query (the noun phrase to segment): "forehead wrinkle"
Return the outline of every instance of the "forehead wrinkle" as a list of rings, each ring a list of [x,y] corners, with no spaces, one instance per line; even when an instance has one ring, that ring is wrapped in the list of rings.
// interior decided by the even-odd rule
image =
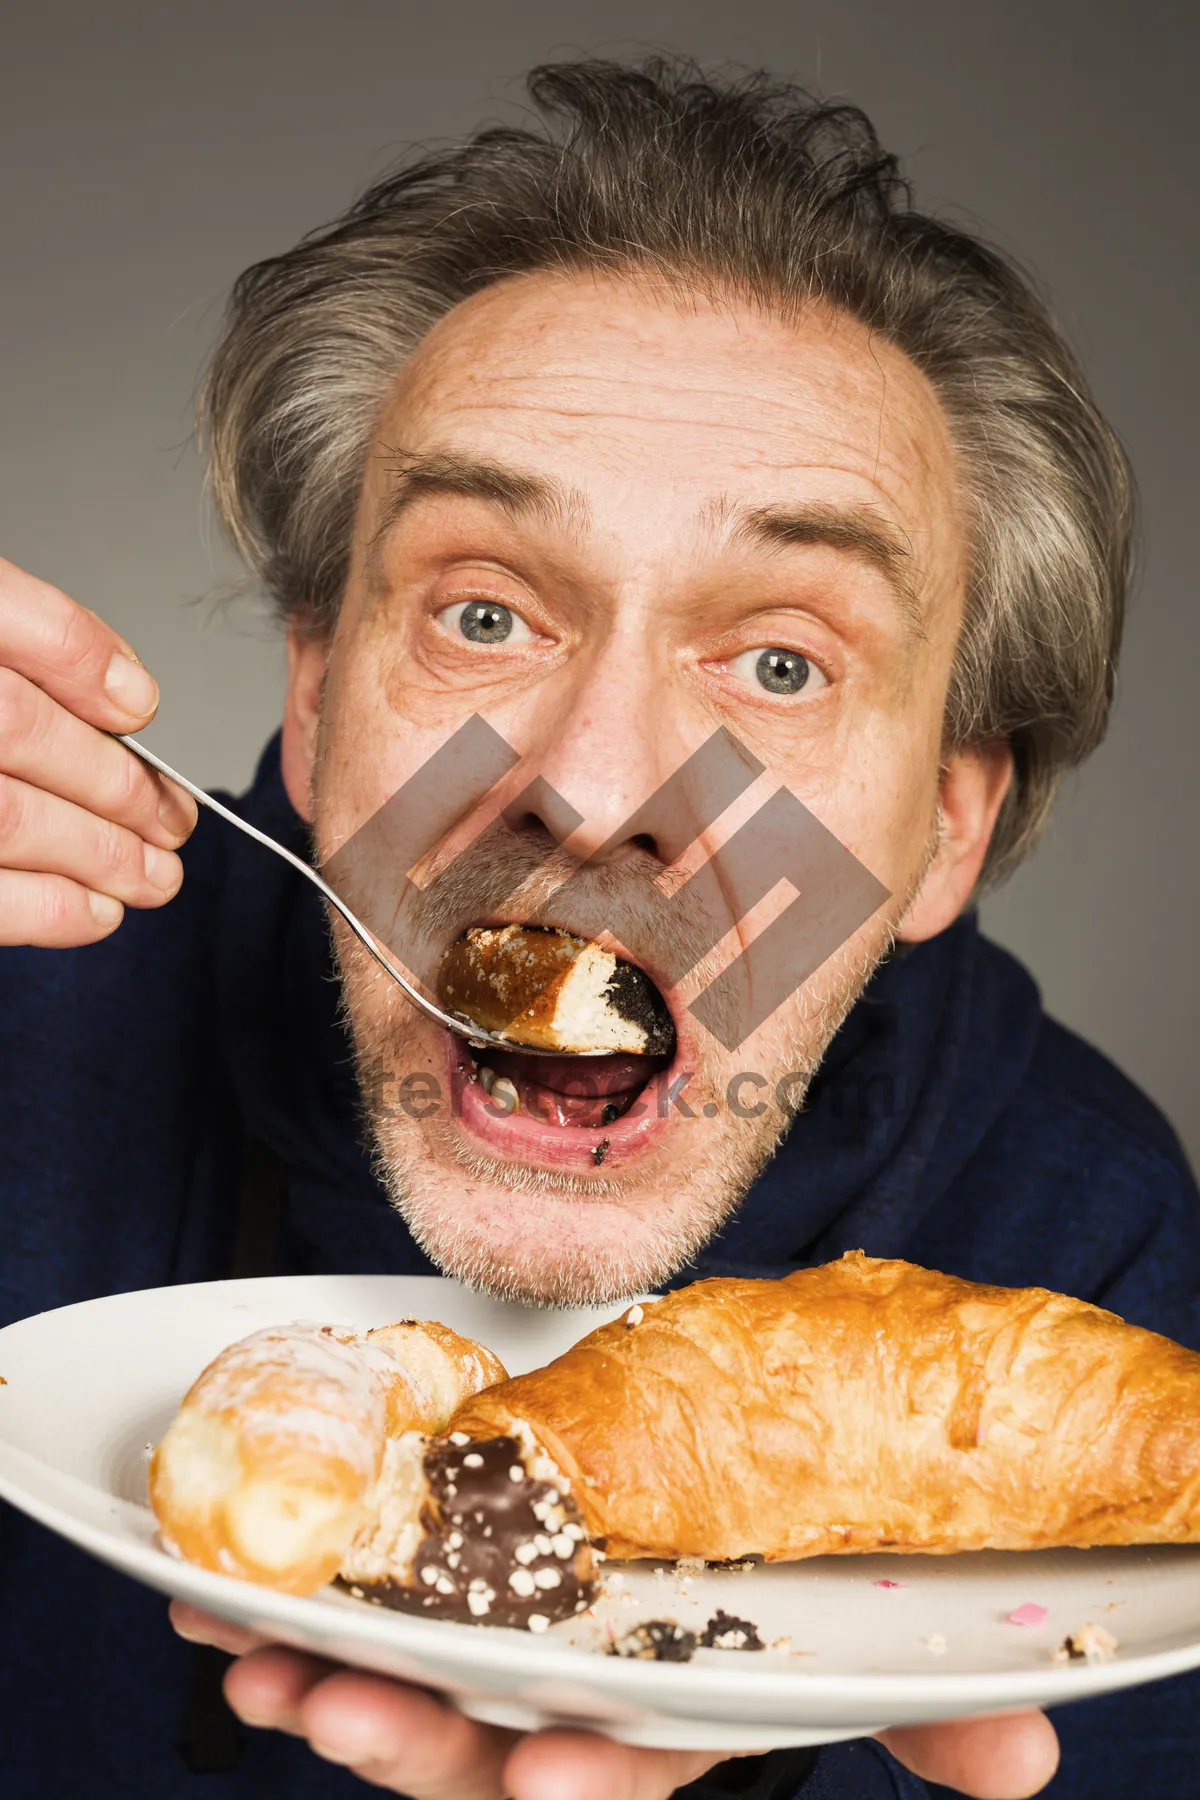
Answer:
[[[900,610],[909,637],[925,639],[927,635],[918,590],[911,542],[869,505],[839,506],[824,502],[809,502],[796,505],[747,505],[734,503],[727,494],[708,502],[701,512],[701,525],[714,533],[726,528],[729,541],[778,551],[790,545],[810,545],[828,548],[871,564],[883,575]]]

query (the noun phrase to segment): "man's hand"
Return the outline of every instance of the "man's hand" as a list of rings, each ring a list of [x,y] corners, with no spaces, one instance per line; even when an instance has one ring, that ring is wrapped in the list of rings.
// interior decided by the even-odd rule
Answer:
[[[182,1637],[226,1650],[240,1658],[226,1674],[225,1690],[232,1708],[247,1725],[274,1728],[305,1738],[317,1755],[346,1766],[364,1780],[418,1800],[661,1800],[723,1760],[707,1753],[635,1749],[583,1732],[548,1731],[529,1736],[473,1723],[435,1694],[270,1644],[178,1601],[171,1608],[172,1622]],[[1023,1800],[1043,1788],[1056,1771],[1059,1747],[1051,1724],[1040,1712],[1025,1712],[1004,1717],[889,1730],[881,1738],[893,1755],[919,1776],[983,1800]]]
[[[0,945],[77,946],[104,938],[120,923],[125,905],[156,908],[178,891],[183,867],[175,851],[195,825],[196,805],[188,795],[155,774],[108,734],[138,730],[152,718],[158,702],[157,686],[125,642],[90,611],[0,558]]]

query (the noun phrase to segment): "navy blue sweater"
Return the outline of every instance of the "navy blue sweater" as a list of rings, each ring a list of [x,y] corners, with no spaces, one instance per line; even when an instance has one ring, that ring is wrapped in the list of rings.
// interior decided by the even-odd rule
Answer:
[[[229,1269],[243,1134],[247,1129],[276,1152],[287,1174],[281,1271],[433,1272],[374,1179],[363,1140],[349,1047],[339,1022],[325,924],[314,891],[278,860],[206,814],[185,853],[186,884],[169,908],[131,916],[109,942],[80,951],[0,951],[0,1090],[4,1111],[0,1322],[112,1291],[217,1277]],[[1200,1347],[1200,1206],[1186,1159],[1163,1115],[1104,1058],[1044,1014],[1034,982],[966,916],[930,943],[886,962],[830,1047],[805,1111],[735,1217],[699,1257],[692,1273],[778,1274],[861,1247],[993,1283],[1046,1285],[1108,1306],[1128,1319]],[[7,1800],[310,1800],[338,1800],[367,1790],[287,1737],[252,1733],[234,1770],[194,1776],[175,1753],[192,1654],[167,1628],[164,1603],[0,1505],[0,1786]],[[1200,1677],[1184,1677],[1058,1713],[1065,1761],[1048,1793],[1057,1800],[1118,1800],[1192,1793],[1200,1780]],[[870,1742],[821,1750],[803,1800],[927,1800],[929,1790]],[[242,809],[302,853],[305,833],[282,792],[277,741],[269,745]]]

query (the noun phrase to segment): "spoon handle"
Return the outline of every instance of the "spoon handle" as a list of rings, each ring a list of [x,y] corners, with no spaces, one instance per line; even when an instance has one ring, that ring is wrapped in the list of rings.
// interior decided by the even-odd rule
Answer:
[[[113,733],[116,738],[143,761],[186,791],[198,802],[283,859],[314,885],[337,910],[371,955],[417,1007],[445,1028],[465,1038],[475,1047],[512,1048],[467,1022],[443,1011],[419,992],[382,949],[372,934],[312,866],[175,770],[135,738],[127,734]]]

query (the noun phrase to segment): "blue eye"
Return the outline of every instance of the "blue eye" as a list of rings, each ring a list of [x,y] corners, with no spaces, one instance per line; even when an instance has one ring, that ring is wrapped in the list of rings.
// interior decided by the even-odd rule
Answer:
[[[729,667],[742,680],[753,682],[766,692],[776,696],[793,697],[803,690],[816,691],[827,685],[826,677],[808,658],[796,651],[777,646],[744,652],[732,660]]]
[[[525,641],[533,635],[520,615],[500,602],[489,600],[474,600],[454,604],[436,615],[446,629],[474,644],[492,645]]]

